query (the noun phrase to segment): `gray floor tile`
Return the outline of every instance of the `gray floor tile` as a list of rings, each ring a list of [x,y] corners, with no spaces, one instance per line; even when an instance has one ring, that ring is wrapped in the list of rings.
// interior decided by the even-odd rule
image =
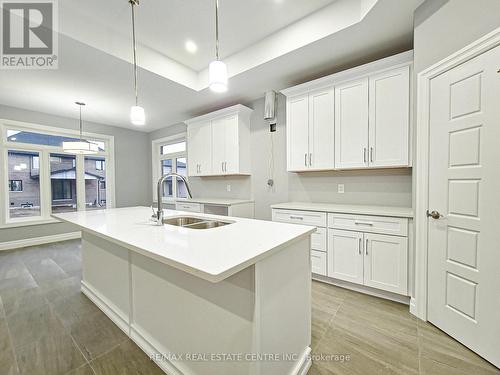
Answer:
[[[15,350],[18,364],[21,375],[63,375],[85,364],[86,360],[74,343],[70,335],[66,334],[62,335],[46,335],[39,340],[18,348]]]

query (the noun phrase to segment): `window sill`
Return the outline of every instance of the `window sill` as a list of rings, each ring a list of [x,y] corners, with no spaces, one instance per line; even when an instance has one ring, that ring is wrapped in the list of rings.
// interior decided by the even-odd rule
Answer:
[[[30,219],[15,221],[8,221],[7,223],[0,225],[0,229],[5,229],[21,227],[48,224],[58,223],[62,222],[54,218],[37,218],[35,219]]]

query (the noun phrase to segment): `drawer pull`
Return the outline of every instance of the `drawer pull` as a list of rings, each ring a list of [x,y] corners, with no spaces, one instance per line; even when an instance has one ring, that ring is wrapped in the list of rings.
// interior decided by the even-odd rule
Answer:
[[[298,216],[290,216],[290,219],[302,220],[305,218]]]
[[[357,221],[355,221],[355,224],[358,225],[365,225],[372,226],[374,225],[373,222]]]

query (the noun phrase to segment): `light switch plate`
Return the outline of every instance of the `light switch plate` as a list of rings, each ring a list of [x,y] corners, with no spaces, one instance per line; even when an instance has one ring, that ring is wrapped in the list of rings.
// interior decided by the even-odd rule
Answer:
[[[338,184],[338,193],[342,193],[343,194],[345,192],[344,185],[345,184]]]
[[[229,185],[226,186],[227,192],[231,192],[231,185],[227,184]]]

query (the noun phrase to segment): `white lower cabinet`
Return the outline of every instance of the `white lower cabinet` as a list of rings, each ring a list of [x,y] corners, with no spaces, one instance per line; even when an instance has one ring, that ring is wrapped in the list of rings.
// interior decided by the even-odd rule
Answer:
[[[327,253],[320,251],[315,250],[311,250],[311,269],[312,273],[324,276],[328,275],[327,274]]]
[[[363,234],[358,232],[328,229],[328,256],[329,260],[328,267],[328,276],[334,278],[359,284],[363,284]]]
[[[407,295],[408,274],[407,270],[408,258],[408,238],[404,237],[332,229],[328,229],[328,276],[333,278],[392,292]]]
[[[408,259],[408,238],[402,237],[364,233],[364,285],[400,294],[407,295],[408,274],[407,269]]]

